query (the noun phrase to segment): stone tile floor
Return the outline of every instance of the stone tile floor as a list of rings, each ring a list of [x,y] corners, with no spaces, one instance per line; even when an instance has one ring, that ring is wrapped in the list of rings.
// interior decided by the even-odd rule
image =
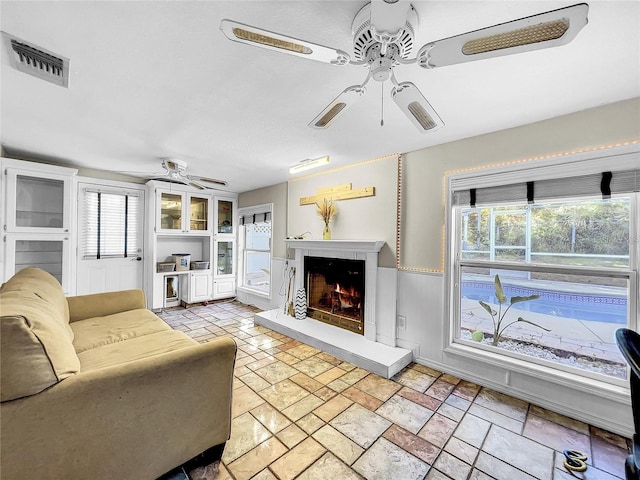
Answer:
[[[224,453],[217,480],[345,480],[356,479],[379,480],[569,480],[575,478],[587,480],[612,480],[624,478],[624,463],[630,440],[519,400],[414,363],[389,380],[342,361],[326,353],[253,323],[255,308],[233,301],[193,307],[168,309],[159,314],[168,324],[203,343],[219,336],[232,336],[238,344],[234,386],[232,433]],[[580,450],[588,455],[588,470],[582,474],[571,475],[562,465],[564,449]]]

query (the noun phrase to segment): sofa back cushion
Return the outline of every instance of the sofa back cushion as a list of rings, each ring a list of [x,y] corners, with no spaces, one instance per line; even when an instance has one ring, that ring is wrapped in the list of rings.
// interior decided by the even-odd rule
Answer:
[[[0,288],[0,372],[1,386],[0,401],[7,401],[37,393],[80,371],[80,364],[73,345],[73,331],[69,328],[67,303],[60,285],[55,278],[46,272],[30,267],[19,272]]]

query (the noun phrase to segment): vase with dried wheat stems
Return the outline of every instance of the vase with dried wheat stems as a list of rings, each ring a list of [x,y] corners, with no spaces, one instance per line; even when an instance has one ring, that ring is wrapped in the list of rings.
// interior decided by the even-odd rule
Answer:
[[[320,203],[316,203],[316,210],[318,214],[322,219],[324,223],[323,236],[323,240],[331,240],[331,230],[329,225],[337,213],[337,207],[334,202],[330,199],[325,199]]]

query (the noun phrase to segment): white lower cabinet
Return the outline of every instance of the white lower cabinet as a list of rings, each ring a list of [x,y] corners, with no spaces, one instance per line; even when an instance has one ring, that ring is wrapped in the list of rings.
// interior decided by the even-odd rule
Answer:
[[[182,289],[182,301],[188,304],[201,302],[211,300],[212,296],[212,274],[211,270],[205,270],[201,271],[190,271],[186,276],[188,285]]]

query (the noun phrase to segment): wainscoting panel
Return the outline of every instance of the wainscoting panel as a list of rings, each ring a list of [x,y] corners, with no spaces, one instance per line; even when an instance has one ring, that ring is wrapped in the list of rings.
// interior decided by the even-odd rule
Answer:
[[[605,385],[588,379],[580,380],[570,375],[550,374],[543,369],[520,368],[493,358],[486,361],[446,349],[448,345],[449,322],[445,315],[444,276],[440,274],[400,271],[398,275],[398,297],[397,308],[398,328],[397,345],[408,349],[417,342],[416,362],[503,393],[514,396],[548,409],[628,437],[633,434],[633,426],[629,392],[626,388]]]

